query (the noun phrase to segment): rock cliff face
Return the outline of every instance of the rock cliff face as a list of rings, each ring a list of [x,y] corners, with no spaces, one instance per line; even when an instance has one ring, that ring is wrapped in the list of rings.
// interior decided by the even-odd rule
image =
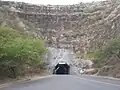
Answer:
[[[114,38],[120,35],[120,0],[110,0],[106,1],[89,3],[83,3],[72,5],[46,5],[48,6],[40,5],[35,5],[26,3],[16,2],[0,1],[0,21],[1,25],[8,25],[12,27],[13,28],[19,28],[19,30],[23,31],[29,34],[32,34],[37,37],[43,36],[47,42],[46,43],[50,46],[59,48],[63,48],[72,49],[79,56],[84,57],[85,54],[91,50],[93,50],[102,46],[106,43],[108,39]]]
[[[14,18],[18,25],[26,30],[30,27],[31,31],[32,32],[38,34],[38,36],[42,34],[47,40],[50,46],[52,46],[62,48],[71,48],[76,52],[79,54],[85,54],[91,49],[93,49],[102,46],[106,41],[106,40],[119,36],[120,32],[120,25],[119,27],[120,19],[120,1],[118,0],[110,0],[101,2],[86,3],[82,3],[74,5],[60,5],[53,5],[55,6],[49,5],[45,6],[43,5],[34,5],[25,3],[17,2],[13,2],[1,1],[0,5],[1,7],[1,12],[3,8],[6,8],[7,13],[6,15],[13,15],[17,18]],[[29,23],[25,23],[25,21],[31,23],[31,25],[26,25]],[[22,22],[18,21],[22,20]],[[1,24],[5,24],[5,21],[4,23]],[[30,31],[28,30],[25,32]]]

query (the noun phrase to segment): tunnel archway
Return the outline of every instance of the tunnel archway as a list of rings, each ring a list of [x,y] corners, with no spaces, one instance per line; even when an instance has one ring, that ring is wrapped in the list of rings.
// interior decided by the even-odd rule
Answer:
[[[53,72],[53,74],[70,74],[70,66],[66,63],[59,63],[54,67]]]

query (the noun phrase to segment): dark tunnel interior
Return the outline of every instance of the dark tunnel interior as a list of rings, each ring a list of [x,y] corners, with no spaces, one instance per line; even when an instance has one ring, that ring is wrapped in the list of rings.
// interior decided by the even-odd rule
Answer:
[[[53,70],[53,74],[70,74],[70,66],[67,64],[57,64]]]

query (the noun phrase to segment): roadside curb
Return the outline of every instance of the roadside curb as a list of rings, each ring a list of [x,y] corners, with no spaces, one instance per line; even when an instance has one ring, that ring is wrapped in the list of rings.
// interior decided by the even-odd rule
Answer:
[[[97,77],[102,77],[106,79],[115,80],[120,80],[120,78],[109,77],[99,76]]]
[[[23,83],[27,82],[34,81],[47,78],[52,77],[52,75],[48,75],[46,76],[42,76],[30,78],[20,80],[11,82],[11,83],[0,84],[0,88],[3,88],[8,87],[14,84],[19,83]]]
[[[103,76],[91,75],[86,75],[84,76],[89,76],[102,78],[113,80],[120,80],[120,78],[116,78],[107,76]]]

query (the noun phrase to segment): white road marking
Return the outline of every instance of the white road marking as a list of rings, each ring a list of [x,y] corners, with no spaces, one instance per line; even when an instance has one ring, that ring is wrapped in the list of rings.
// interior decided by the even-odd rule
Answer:
[[[105,76],[101,76],[91,75],[85,75],[85,76],[98,77],[105,79],[112,80],[117,80],[118,81],[119,80],[120,82],[120,79],[118,78],[110,77],[106,76],[105,78]],[[79,75],[78,73],[77,75]]]
[[[110,85],[120,87],[120,85],[116,84],[109,83],[96,80],[92,80],[84,78],[78,77],[77,75],[77,78],[84,80],[93,82],[98,83]]]

